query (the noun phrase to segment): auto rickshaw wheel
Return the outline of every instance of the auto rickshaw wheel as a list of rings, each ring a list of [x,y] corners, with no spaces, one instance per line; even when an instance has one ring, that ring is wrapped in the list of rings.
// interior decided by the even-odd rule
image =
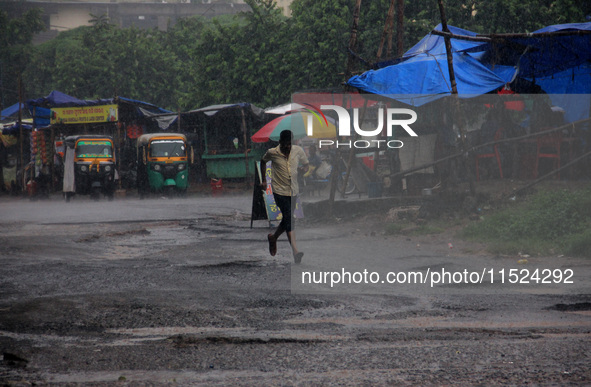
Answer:
[[[99,201],[100,197],[100,192],[101,194],[100,188],[97,187],[92,189],[90,195],[93,201]]]
[[[169,186],[165,187],[165,196],[170,199],[172,199],[175,195],[175,187],[173,186]]]

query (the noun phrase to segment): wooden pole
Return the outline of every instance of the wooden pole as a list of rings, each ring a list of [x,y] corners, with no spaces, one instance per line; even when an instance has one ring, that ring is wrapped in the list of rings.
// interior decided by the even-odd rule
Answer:
[[[357,44],[357,34],[361,4],[361,0],[357,0],[353,12],[353,19],[349,43],[349,49],[345,73],[344,74],[345,82],[352,76],[355,57],[353,53]],[[331,216],[333,212],[334,203],[336,192],[336,185],[338,181],[336,173],[331,173],[331,183],[328,207],[328,212]],[[336,172],[336,162],[340,162],[336,156],[339,151],[335,152],[335,157],[333,160],[333,172]],[[345,97],[343,94],[343,106],[345,106]],[[338,141],[338,134],[337,139]]]
[[[353,72],[353,64],[355,60],[354,52],[357,44],[357,35],[359,19],[360,12],[361,0],[356,0],[355,7],[353,13],[353,20],[349,44],[349,48],[347,64],[345,74],[345,81],[350,78]]]
[[[247,143],[248,139],[247,135],[248,135],[245,115],[243,106],[242,108],[241,106],[241,112],[242,124],[243,134],[245,161],[245,179],[246,187],[249,188],[250,186],[249,171],[248,148]]]
[[[330,182],[329,202],[329,206],[328,211],[331,216],[333,212],[333,205],[335,200],[336,194],[336,189],[338,182],[337,166],[340,161],[340,157],[338,151],[338,147],[332,155],[331,163],[332,165],[332,170]],[[346,94],[343,94],[341,99],[343,107],[347,106]],[[337,142],[339,139],[337,131]]]
[[[458,94],[457,87],[453,65],[453,60],[452,51],[451,40],[449,36],[444,36],[444,40],[446,49],[447,58],[449,74],[452,91],[452,94]],[[448,33],[450,32],[448,28],[444,9],[442,0],[438,0],[439,10],[440,10],[442,27],[442,31]]]
[[[22,121],[22,98],[23,100],[22,91],[22,75],[19,75],[18,80],[18,90],[19,100],[18,119],[19,128],[20,146],[20,159],[21,181],[22,185],[21,186],[21,191],[24,191],[26,183],[24,173],[25,175],[24,156],[24,133]]]
[[[347,168],[343,184],[343,190],[341,193],[342,198],[346,198],[346,188],[351,175],[353,164],[357,162],[356,155],[356,149],[353,145],[351,147],[348,158],[347,164]],[[368,101],[369,100],[365,99],[363,109],[361,114],[360,125],[361,126],[365,119],[365,115],[367,107]]]
[[[464,173],[468,178],[471,194],[475,196],[476,189],[473,175],[470,169],[470,165],[468,162],[468,155],[466,151],[466,136],[463,124],[463,119],[459,103],[458,93],[453,64],[453,55],[451,42],[451,38],[448,36],[444,36],[444,40],[446,49],[448,68],[450,80],[454,115],[454,122],[456,122],[459,131],[460,139],[460,144],[461,150],[464,156],[462,161]],[[442,0],[438,0],[439,9],[441,15],[442,31],[449,33],[445,12]]]
[[[177,124],[177,129],[180,134],[181,132],[181,111],[180,107],[178,108],[177,109],[178,113]]]
[[[119,177],[118,182],[118,189],[120,190],[122,189],[121,166],[122,156],[123,150],[121,149],[125,149],[126,143],[125,145],[125,140],[123,140],[121,130],[121,122],[119,121],[114,125],[116,125],[117,140],[118,156],[116,160],[116,162],[118,170]],[[119,116],[118,119],[119,120]]]
[[[397,56],[400,57],[403,55],[404,49],[404,0],[397,0]]]
[[[55,130],[52,125],[51,127],[50,125],[50,145],[52,150],[51,154],[50,163],[50,174],[51,178],[50,183],[50,187],[51,193],[55,191],[54,177],[55,171],[55,164],[54,162],[56,150],[55,149]]]
[[[376,57],[376,62],[380,62],[382,55],[383,47],[385,43],[387,37],[391,37],[394,15],[395,4],[397,0],[391,0],[390,6],[388,10],[386,19],[380,43]],[[389,49],[387,52],[387,56],[390,54]]]

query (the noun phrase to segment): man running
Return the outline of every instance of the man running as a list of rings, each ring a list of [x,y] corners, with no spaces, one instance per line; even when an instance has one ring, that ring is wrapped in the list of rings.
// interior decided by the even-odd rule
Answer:
[[[279,145],[268,150],[262,158],[263,166],[270,160],[272,163],[272,187],[275,201],[282,214],[282,219],[274,233],[268,234],[269,250],[271,256],[275,256],[277,249],[277,241],[283,232],[287,233],[288,240],[291,246],[295,263],[300,264],[304,253],[298,250],[296,240],[293,222],[293,211],[292,202],[295,208],[295,202],[299,191],[297,175],[300,170],[304,174],[308,169],[309,161],[303,149],[299,146],[292,144],[293,133],[289,130],[285,130],[280,133]]]

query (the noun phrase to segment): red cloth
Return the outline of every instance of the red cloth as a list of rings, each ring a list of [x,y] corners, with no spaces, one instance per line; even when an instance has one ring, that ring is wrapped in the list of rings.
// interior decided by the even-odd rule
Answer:
[[[143,129],[141,126],[134,124],[127,126],[127,134],[128,138],[132,139],[136,139],[143,134]]]

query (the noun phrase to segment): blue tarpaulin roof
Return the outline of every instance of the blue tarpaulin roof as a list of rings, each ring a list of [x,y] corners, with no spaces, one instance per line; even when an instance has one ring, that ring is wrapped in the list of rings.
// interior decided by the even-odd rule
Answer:
[[[81,100],[61,92],[53,90],[48,96],[37,99],[28,100],[26,103],[34,118],[34,123],[36,127],[42,127],[50,125],[51,108],[58,107],[83,106],[90,106],[115,104],[119,101],[125,102],[134,105],[138,108],[137,112],[139,116],[146,116],[156,114],[173,113],[170,111],[159,107],[150,103],[144,102],[122,97],[108,99],[88,100]]]
[[[43,107],[48,108],[55,107],[78,106],[89,106],[106,104],[113,103],[111,99],[89,100],[82,100],[68,95],[59,91],[53,90],[48,96],[37,99],[28,100],[27,105],[32,108],[33,106],[38,107]]]
[[[587,33],[581,34],[575,34],[575,32],[591,32],[591,23],[573,23],[549,26],[533,32],[530,36],[508,38],[507,45],[514,46],[519,45],[527,49],[525,53],[520,50],[516,50],[516,57],[505,56],[519,67],[519,77],[533,79],[550,76],[559,72],[591,62],[591,34]],[[554,90],[545,90],[550,94]],[[574,34],[565,34],[570,32]]]
[[[2,121],[10,119],[15,119],[18,117],[19,107],[19,103],[17,103],[1,111],[0,116],[0,121]],[[28,117],[29,116],[28,111],[24,103],[20,103],[21,109],[21,113],[23,117],[27,116]]]
[[[61,92],[54,90],[48,96],[36,99],[27,100],[26,103],[33,117],[35,127],[44,127],[50,125],[51,108],[57,107],[76,106],[89,106],[113,103],[112,99],[94,100],[81,100]]]
[[[559,34],[571,31],[591,31],[591,23],[578,23],[546,27],[527,36],[513,37],[505,37],[488,42],[478,42],[452,38],[453,63],[459,97],[479,95],[496,90],[513,81],[516,76],[535,82],[543,78],[544,91],[548,93],[564,93],[568,88],[583,93],[591,94],[591,84],[589,80],[589,63],[591,59],[591,34]],[[435,34],[429,34],[400,58],[377,66],[382,67],[350,78],[347,83],[363,91],[388,97],[417,106],[451,94],[451,90],[444,38]],[[476,36],[476,33],[449,26],[450,32],[455,35]],[[575,73],[577,78],[553,77],[569,69]],[[575,82],[583,84],[575,88],[568,85]],[[435,28],[441,32],[441,24]]]
[[[153,114],[160,114],[173,113],[172,111],[164,109],[153,104],[137,100],[127,98],[123,97],[117,97],[119,100],[141,107],[146,110]]]
[[[242,109],[256,117],[260,117],[264,114],[264,110],[256,106],[249,103],[242,102],[240,103],[220,104],[216,105],[212,105],[198,109],[192,110],[187,114],[203,114],[207,116],[213,116],[219,113],[236,109]]]
[[[10,135],[19,136],[21,127],[18,123],[16,123],[10,126],[2,128],[2,134],[5,135]],[[25,130],[29,130],[29,131],[33,129],[33,126],[28,124],[22,124],[22,129]]]

